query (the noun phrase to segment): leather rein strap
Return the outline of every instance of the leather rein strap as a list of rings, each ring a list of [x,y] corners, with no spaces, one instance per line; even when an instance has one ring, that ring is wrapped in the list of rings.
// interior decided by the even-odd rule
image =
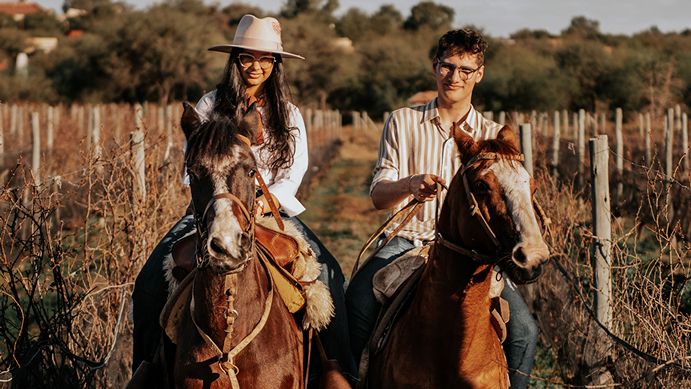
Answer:
[[[213,340],[197,323],[195,317],[195,308],[194,289],[197,273],[194,276],[192,288],[192,294],[190,302],[190,314],[192,321],[203,340],[213,348],[217,355],[217,361],[220,367],[228,376],[231,382],[232,389],[240,389],[239,382],[237,376],[239,373],[239,368],[234,364],[233,359],[237,355],[248,345],[255,339],[264,327],[268,319],[272,306],[274,290],[272,277],[263,260],[260,260],[268,279],[268,290],[261,318],[249,334],[230,350],[231,342],[231,337],[234,321],[238,314],[236,310],[233,308],[234,290],[237,285],[237,273],[230,274],[226,275],[225,282],[224,291],[228,297],[228,305],[226,315],[227,326],[225,333],[223,348],[219,347]]]
[[[273,196],[271,195],[265,182],[263,178],[258,171],[255,176],[255,177],[264,195],[271,210],[273,216],[277,224],[281,231],[285,230],[284,224],[282,220],[277,206],[273,200]],[[251,147],[251,142],[249,138],[243,135],[237,134],[236,135],[237,138],[249,147]]]
[[[369,261],[376,253],[393,239],[408,223],[416,213],[423,203],[415,199],[413,199],[401,209],[395,213],[379,227],[379,229],[372,234],[363,246],[359,253],[351,274],[351,280],[359,268],[361,259],[364,254],[370,247],[384,232],[387,228],[400,219],[402,219],[401,223],[392,231],[392,233],[387,235],[384,240],[368,258],[363,263],[363,265]]]

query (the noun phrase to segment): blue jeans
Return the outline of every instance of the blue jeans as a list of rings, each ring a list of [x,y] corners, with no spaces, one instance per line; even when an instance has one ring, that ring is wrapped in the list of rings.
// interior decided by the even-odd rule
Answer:
[[[132,368],[133,373],[143,360],[151,362],[161,339],[162,329],[159,323],[159,317],[167,300],[168,292],[168,286],[163,274],[163,263],[165,258],[171,256],[173,244],[196,228],[193,215],[186,215],[181,218],[168,232],[155,248],[140,271],[135,281],[132,297],[133,303],[133,355]]]
[[[511,282],[505,282],[505,286],[501,294],[502,298],[508,301],[510,309],[510,319],[507,325],[507,337],[503,345],[508,364],[511,389],[520,389],[527,388],[529,383],[529,376],[534,364],[538,333],[539,333],[537,325],[527,306],[519,292]]]
[[[134,326],[133,333],[133,372],[143,360],[152,361],[161,337],[162,329],[159,323],[159,316],[166,302],[168,293],[162,265],[165,258],[171,255],[173,243],[195,229],[194,217],[188,214],[178,221],[158,244],[137,276],[132,297]],[[329,289],[332,296],[335,309],[335,315],[330,324],[318,334],[328,358],[338,360],[344,374],[353,383],[357,378],[357,369],[350,351],[348,325],[345,303],[344,288],[345,278],[337,261],[316,236],[298,217],[282,217],[291,222],[300,230],[322,265],[321,273],[319,278]],[[311,358],[316,362],[318,358]]]
[[[373,290],[373,277],[376,272],[414,247],[413,243],[401,237],[395,237],[358,271],[351,281],[346,292],[346,303],[348,311],[348,320],[350,327],[351,348],[358,363],[364,349],[376,324],[381,306],[374,297]],[[538,331],[537,326],[519,292],[510,282],[507,282],[501,296],[509,302],[511,318],[507,324],[507,338],[503,346],[510,372],[511,389],[527,388],[528,380],[527,375],[531,372],[534,362]]]
[[[402,255],[415,247],[409,240],[396,236],[386,246],[382,247],[376,255],[360,268],[348,285],[346,293],[346,299],[352,354],[358,364],[362,353],[376,324],[381,305],[376,299],[373,292],[373,277],[376,272]]]

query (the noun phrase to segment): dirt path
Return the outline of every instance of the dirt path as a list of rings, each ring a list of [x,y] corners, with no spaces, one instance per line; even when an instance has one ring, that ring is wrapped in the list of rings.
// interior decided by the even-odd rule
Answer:
[[[372,170],[376,161],[379,139],[379,134],[374,132],[354,134],[348,127],[341,138],[343,143],[324,175],[315,180],[309,191],[310,195],[304,202],[307,210],[300,218],[311,227],[340,263],[347,278],[350,274],[352,266],[361,247],[369,236],[386,218],[386,212],[375,210],[369,197],[369,186],[372,176]]]

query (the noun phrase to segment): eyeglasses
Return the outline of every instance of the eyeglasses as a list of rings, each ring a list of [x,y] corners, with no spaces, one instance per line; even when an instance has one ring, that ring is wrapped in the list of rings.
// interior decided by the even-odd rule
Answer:
[[[453,73],[457,70],[459,70],[459,74],[462,80],[467,80],[484,65],[481,65],[474,69],[455,65],[444,61],[439,61],[437,65],[437,69],[441,76],[445,77]]]
[[[242,53],[238,55],[238,59],[240,64],[243,68],[247,68],[254,64],[255,61],[259,63],[260,67],[264,70],[269,68],[275,63],[276,59],[274,56],[262,56],[257,58],[250,54],[246,53]]]

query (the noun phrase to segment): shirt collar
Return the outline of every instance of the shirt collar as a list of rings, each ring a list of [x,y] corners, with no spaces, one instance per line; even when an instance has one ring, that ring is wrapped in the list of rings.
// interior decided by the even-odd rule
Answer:
[[[473,105],[471,103],[470,109],[464,121],[460,125],[462,129],[475,138],[475,133],[481,129],[475,127],[479,127],[478,117],[479,113],[475,110]],[[437,104],[437,98],[435,98],[427,103],[424,108],[421,123],[430,122],[434,123],[433,120],[439,120],[440,117]]]

